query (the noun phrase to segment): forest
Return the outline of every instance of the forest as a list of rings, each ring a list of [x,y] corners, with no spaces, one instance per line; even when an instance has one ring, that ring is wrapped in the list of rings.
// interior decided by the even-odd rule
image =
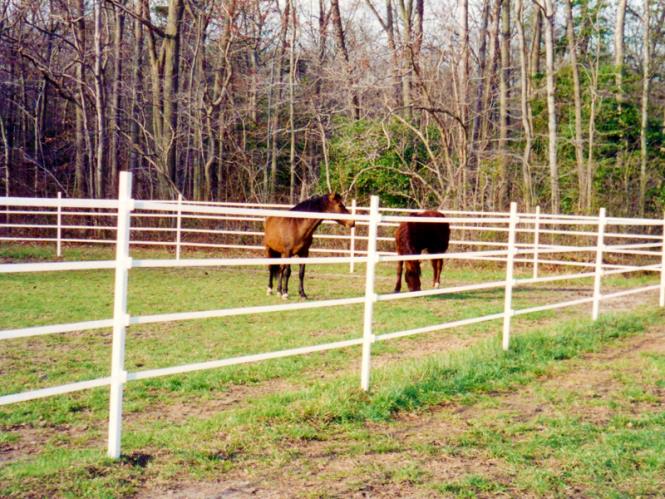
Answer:
[[[504,209],[512,199],[528,210],[539,204],[544,210],[566,213],[594,213],[603,205],[614,215],[661,216],[665,205],[665,85],[663,81],[665,1],[659,0],[0,0],[0,194],[19,196],[115,197],[119,170],[134,172],[136,197],[226,201],[293,202],[331,189],[361,201],[378,192],[386,205],[481,210]]]

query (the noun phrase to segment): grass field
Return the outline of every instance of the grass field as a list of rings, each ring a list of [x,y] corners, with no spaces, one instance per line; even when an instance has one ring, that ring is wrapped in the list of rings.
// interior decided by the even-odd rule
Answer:
[[[360,348],[355,348],[130,383],[126,388],[122,460],[115,462],[106,459],[108,388],[0,407],[0,496],[88,496],[157,495],[171,491],[185,496],[212,495],[228,492],[307,496],[394,495],[550,495],[617,496],[656,495],[665,489],[665,330],[653,294],[603,304],[603,320],[591,325],[589,306],[533,314],[514,320],[514,346],[507,355],[499,349],[500,322],[492,322],[376,344],[373,349],[372,392],[359,391]],[[362,333],[362,306],[130,327],[128,331],[126,364],[129,371],[188,363],[359,337]],[[279,297],[265,297],[267,270],[262,268],[136,269],[129,272],[129,313],[144,314],[281,303]],[[108,318],[112,312],[113,272],[107,271],[1,275],[0,329]],[[0,393],[5,394],[109,375],[111,331],[100,330],[0,342]],[[503,291],[495,290],[376,304],[375,324],[377,334],[503,311]],[[310,266],[305,285],[311,300],[360,296],[365,288],[362,267],[350,275],[346,266]],[[515,289],[515,309],[591,294],[590,280]],[[443,273],[446,286],[503,278],[500,266],[447,265]],[[0,258],[9,261],[53,258],[51,248],[0,247]],[[604,290],[655,283],[654,276],[606,278]],[[109,249],[66,249],[65,259],[111,258]],[[393,266],[381,265],[376,290],[389,293],[394,283]]]

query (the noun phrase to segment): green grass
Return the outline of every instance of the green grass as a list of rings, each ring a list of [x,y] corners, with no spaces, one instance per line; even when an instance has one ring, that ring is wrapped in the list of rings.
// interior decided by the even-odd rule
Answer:
[[[635,378],[613,379],[619,385],[617,390],[602,398],[585,393],[585,386],[562,397],[562,389],[552,384],[538,388],[535,396],[538,400],[559,399],[556,413],[537,415],[524,419],[505,412],[498,419],[496,414],[480,416],[469,422],[471,429],[458,438],[454,445],[469,458],[483,456],[501,460],[514,474],[517,487],[541,495],[578,495],[579,491],[586,490],[588,495],[603,497],[652,496],[661,494],[665,483],[665,430],[665,413],[659,399],[648,408],[638,406],[651,397],[658,397],[658,384],[665,376],[665,369],[646,356],[642,356],[631,367],[638,367]],[[620,361],[598,363],[592,369],[624,374],[626,366]],[[632,399],[626,398],[625,393],[638,389],[640,395]],[[604,418],[593,418],[601,408]]]
[[[510,412],[495,415],[499,397],[575,367],[584,356],[617,345],[661,319],[660,313],[646,307],[627,315],[605,316],[596,324],[588,322],[588,306],[516,318],[510,352],[500,350],[498,321],[373,345],[372,391],[369,395],[358,389],[359,349],[348,349],[129,383],[125,389],[124,458],[117,463],[104,458],[109,390],[101,389],[0,407],[0,449],[15,449],[9,460],[0,460],[0,495],[124,496],[153,485],[179,481],[208,481],[252,470],[257,475],[279,476],[292,463],[299,463],[289,475],[293,480],[309,472],[308,446],[325,446],[335,456],[392,456],[407,452],[406,462],[371,465],[339,476],[322,474],[322,479],[341,480],[359,491],[369,476],[378,486],[464,496],[506,493],[567,494],[584,483],[585,494],[606,495],[613,485],[626,493],[654,491],[663,467],[663,413],[631,414],[631,404],[656,404],[665,379],[663,356],[654,353],[641,358],[656,377],[648,384],[624,374],[621,395],[602,402],[612,406],[618,416],[602,426],[565,414],[542,415],[525,421],[515,421]],[[128,331],[126,366],[131,371],[162,367],[352,338],[361,336],[362,306],[131,327]],[[278,297],[265,297],[265,269],[135,269],[130,272],[129,309],[133,315],[279,303]],[[0,275],[3,292],[0,329],[111,317],[113,274],[107,271]],[[109,375],[111,331],[101,330],[1,342],[1,394]],[[377,304],[374,326],[378,334],[503,311],[503,292],[499,290]],[[494,417],[478,417],[444,442],[419,442],[409,445],[387,432],[406,414],[419,415],[438,407],[490,408]],[[362,295],[364,284],[362,267],[350,276],[345,266],[310,266],[306,286],[312,300]],[[517,481],[472,471],[443,481],[429,467],[429,458],[447,456],[498,460],[511,469]],[[447,285],[501,279],[501,268],[449,265],[444,274]],[[569,292],[555,293],[550,285],[514,291],[517,308],[571,298]],[[1,259],[51,259],[52,255],[40,248],[11,247],[0,249]],[[575,405],[576,395],[553,388],[541,394],[545,403]],[[651,283],[653,276],[606,279],[608,290]],[[66,249],[65,259],[110,258],[109,250]],[[389,293],[393,284],[393,268],[380,265],[376,289]],[[564,289],[590,287],[590,280],[558,284]],[[548,458],[564,464],[555,468],[541,465]],[[165,253],[146,251],[143,255],[162,258]]]

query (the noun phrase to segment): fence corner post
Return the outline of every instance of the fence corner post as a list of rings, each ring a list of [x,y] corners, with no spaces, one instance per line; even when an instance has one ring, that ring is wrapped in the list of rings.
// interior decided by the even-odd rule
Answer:
[[[123,390],[127,375],[124,366],[126,328],[129,322],[129,317],[127,313],[127,294],[128,272],[131,266],[129,253],[130,215],[135,203],[131,197],[132,173],[121,171],[119,178],[119,186],[116,247],[113,328],[112,353],[110,398],[109,409],[108,456],[115,459],[120,458],[121,448],[121,437]]]
[[[660,269],[660,298],[658,302],[661,307],[665,307],[665,211],[663,214],[663,240],[661,248]]]
[[[177,206],[176,223],[176,260],[180,260],[181,248],[181,238],[182,216],[182,203],[183,199],[182,194],[179,193],[178,196]]]
[[[511,201],[510,210],[507,259],[506,266],[505,293],[502,338],[502,347],[505,352],[509,349],[511,319],[513,314],[512,303],[512,292],[514,281],[513,277],[514,261],[516,250],[516,230],[519,219],[517,212],[517,203]]]
[[[56,256],[61,258],[62,254],[62,193],[59,191],[57,194],[58,203],[57,206],[57,227],[56,242],[57,240],[56,247]]]
[[[604,241],[604,237],[606,222],[606,210],[604,207],[600,209],[598,219],[598,228],[596,256],[594,276],[594,284],[592,310],[592,320],[595,321],[598,319],[600,310],[600,302],[602,297],[601,292],[601,281],[603,270],[602,265],[603,261]]]
[[[536,208],[535,216],[534,231],[534,238],[533,242],[534,246],[533,261],[533,277],[534,279],[538,278],[539,266],[539,240],[540,218],[540,207],[539,204]]]
[[[374,340],[372,328],[374,303],[376,300],[376,295],[374,290],[375,284],[375,270],[378,259],[377,248],[377,241],[378,225],[380,221],[379,204],[379,196],[371,196],[369,217],[368,234],[365,294],[363,330],[362,362],[361,367],[361,388],[365,391],[369,390],[371,363],[371,345]]]
[[[350,259],[351,257],[350,263],[349,272],[354,274],[355,254],[355,232],[356,230],[355,225],[351,228],[350,239]],[[356,200],[354,197],[351,204],[351,214],[355,216],[357,207]]]

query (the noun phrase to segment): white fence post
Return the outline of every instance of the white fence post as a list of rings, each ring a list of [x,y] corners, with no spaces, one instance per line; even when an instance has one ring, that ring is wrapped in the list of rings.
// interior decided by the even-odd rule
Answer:
[[[62,201],[61,203],[62,197],[62,193],[58,191],[57,196],[58,201],[57,210],[57,225],[56,242],[57,240],[56,247],[56,253],[57,257],[62,257]]]
[[[371,196],[368,231],[366,275],[363,332],[362,363],[361,368],[361,388],[366,392],[369,388],[371,364],[371,345],[374,340],[374,336],[372,331],[373,313],[373,308],[377,297],[374,290],[375,282],[375,270],[378,257],[377,252],[377,241],[378,225],[380,221],[379,206],[379,196]]]
[[[502,337],[502,346],[503,350],[507,351],[509,347],[510,337],[510,328],[513,311],[512,306],[512,292],[514,281],[513,277],[514,261],[516,250],[516,229],[519,218],[517,214],[517,204],[511,201],[510,210],[510,215],[508,241],[508,247],[506,269],[505,294],[504,305],[503,330]]]
[[[181,246],[181,236],[182,214],[182,194],[178,194],[177,211],[176,218],[177,216],[176,237],[176,260],[180,260]]]
[[[535,214],[534,235],[534,242],[533,265],[533,279],[538,278],[539,264],[538,260],[539,256],[539,240],[540,218],[540,206],[537,206]]]
[[[127,290],[128,272],[131,267],[129,251],[130,214],[135,204],[131,196],[132,174],[124,171],[120,172],[119,185],[116,250],[114,305],[110,401],[108,444],[108,455],[112,458],[120,458],[121,446],[121,435],[123,388],[127,378],[127,373],[124,368],[125,342],[126,328],[129,322],[129,317],[127,313]]]
[[[352,273],[354,272],[355,256],[355,232],[356,230],[355,225],[351,228],[350,241],[350,258],[351,258],[349,271]],[[355,216],[357,207],[356,203],[356,199],[353,199],[351,206],[351,214]]]
[[[604,236],[606,221],[606,208],[601,208],[599,212],[597,244],[595,268],[593,297],[592,310],[592,320],[596,321],[599,316],[601,296],[601,281],[603,269],[602,267],[604,244]]]
[[[661,307],[665,307],[665,214],[664,212],[663,234],[663,238],[661,250],[662,255],[661,260],[661,272],[660,291],[659,304]]]

